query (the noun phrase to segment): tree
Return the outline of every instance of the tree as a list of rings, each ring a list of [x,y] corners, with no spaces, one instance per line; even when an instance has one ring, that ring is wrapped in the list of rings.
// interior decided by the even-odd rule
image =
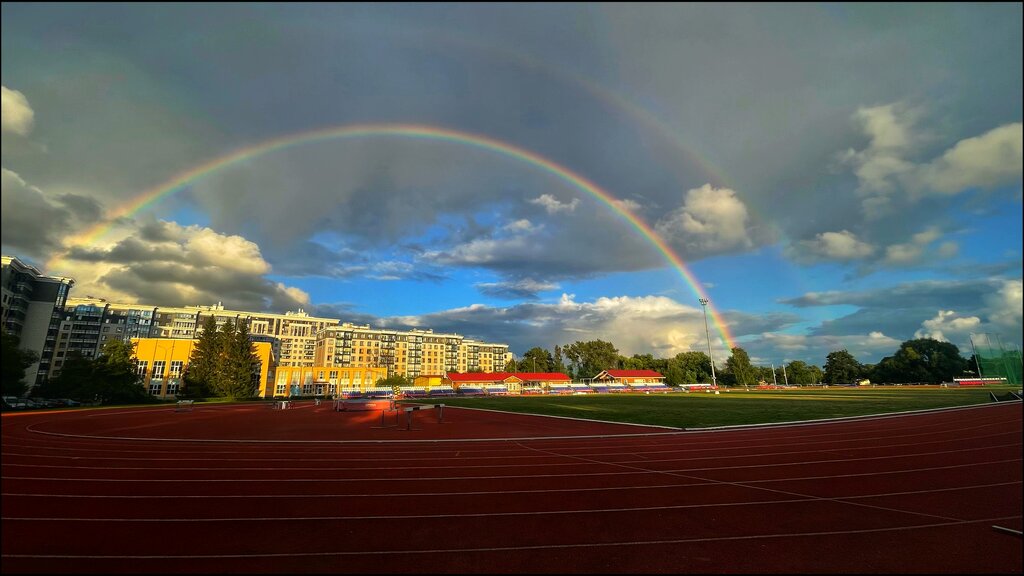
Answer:
[[[197,342],[193,350],[183,377],[184,389],[178,396],[192,398],[204,398],[212,395],[221,351],[221,334],[218,330],[215,317],[207,316]]]
[[[124,403],[149,402],[155,401],[143,387],[134,356],[134,345],[119,339],[106,340],[100,356],[93,362],[93,375],[90,387],[78,393],[88,399],[89,392],[94,392],[103,403],[119,404]]]
[[[598,340],[584,342],[578,341],[563,348],[563,352],[569,360],[572,368],[577,378],[591,378],[604,370],[615,368],[619,361],[618,351],[612,343]]]
[[[554,360],[552,354],[544,348],[538,347],[534,347],[527,351],[522,358],[517,364],[518,371],[523,372],[551,372],[554,368]]]
[[[712,381],[711,374],[711,362],[709,356],[705,353],[697,351],[677,353],[674,358],[669,361],[670,367],[668,371],[672,370],[672,366],[677,366],[681,373],[681,379],[676,383],[709,383]]]
[[[230,399],[249,398],[255,396],[258,389],[260,361],[255,351],[255,347],[250,338],[247,326],[241,321],[236,324],[229,320],[222,326],[220,334],[221,353],[213,388],[220,395]]]
[[[504,372],[516,372],[518,369],[515,359],[511,359],[507,361],[504,367]]]
[[[967,361],[960,354],[958,347],[950,343],[926,338],[906,341],[902,343],[899,349],[893,356],[884,358],[878,364],[872,372],[872,378],[879,382],[925,382],[934,383],[949,382],[955,377],[960,377],[971,368]]]
[[[730,377],[736,384],[746,386],[753,383],[757,373],[751,364],[749,356],[743,348],[737,347],[733,347],[731,356],[727,359],[725,369],[726,375]]]
[[[556,345],[554,349],[553,361],[554,363],[552,372],[566,373],[567,369],[564,363],[563,359],[563,355],[561,346]]]
[[[862,376],[863,369],[860,363],[845,349],[837,351],[833,351],[827,355],[824,373],[824,381],[830,384],[847,383],[851,383]]]
[[[378,379],[375,383],[375,388],[390,388],[396,395],[400,392],[402,388],[408,388],[414,386],[414,381],[401,375],[393,375],[386,378]]]
[[[801,385],[815,384],[821,381],[821,370],[816,366],[810,366],[802,361],[797,360],[789,363],[786,368],[786,377],[790,384]]]
[[[0,344],[2,348],[2,390],[3,396],[19,396],[25,393],[29,385],[24,381],[26,369],[38,362],[38,355],[30,350],[24,350],[19,347],[19,340],[16,336],[8,334],[5,330],[0,330]]]
[[[79,400],[93,401],[94,393],[86,397],[82,391],[92,387],[93,373],[93,360],[83,356],[79,351],[75,350],[68,353],[65,357],[61,371],[58,376],[52,378],[41,384],[38,390],[39,396],[46,398],[69,398]]]

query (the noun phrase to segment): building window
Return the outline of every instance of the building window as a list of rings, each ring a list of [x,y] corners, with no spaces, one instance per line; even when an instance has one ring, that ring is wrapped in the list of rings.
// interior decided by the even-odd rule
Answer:
[[[152,381],[150,384],[150,394],[155,396],[160,394],[162,386],[162,381]]]
[[[153,374],[152,379],[161,379],[164,377],[165,361],[155,361],[154,363]]]
[[[138,364],[138,374],[144,377],[146,373],[148,368],[148,361],[139,361]]]
[[[180,377],[183,365],[183,361],[174,360],[176,361],[171,361],[170,368],[170,377],[175,378]]]
[[[177,379],[172,381],[169,381],[168,385],[167,394],[170,395],[176,395],[178,391],[178,383]]]

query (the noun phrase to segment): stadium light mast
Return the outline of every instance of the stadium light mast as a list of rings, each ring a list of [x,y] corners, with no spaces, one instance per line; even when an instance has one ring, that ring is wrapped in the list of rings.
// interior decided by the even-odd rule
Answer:
[[[712,374],[712,382],[713,388],[717,389],[717,383],[712,350],[710,340],[710,336],[707,319],[707,306],[710,300],[706,298],[699,298],[699,301],[702,305],[704,312],[704,320],[705,324],[708,348]]]

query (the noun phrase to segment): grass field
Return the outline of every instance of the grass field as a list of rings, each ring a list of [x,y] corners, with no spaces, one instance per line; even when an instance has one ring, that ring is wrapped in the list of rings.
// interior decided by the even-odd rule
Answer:
[[[429,403],[527,413],[686,428],[784,422],[867,415],[987,403],[991,401],[990,391],[1000,396],[1018,387],[991,387],[967,389],[928,387],[875,388],[849,389],[732,390],[718,395],[700,392],[648,395],[628,394],[548,396],[443,398]]]

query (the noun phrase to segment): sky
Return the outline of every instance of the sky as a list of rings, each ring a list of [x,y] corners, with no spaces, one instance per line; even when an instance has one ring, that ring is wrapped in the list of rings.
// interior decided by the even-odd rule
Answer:
[[[954,343],[969,357],[972,339],[1022,345],[1022,13],[1020,4],[120,4],[2,3],[2,250],[50,273],[76,279],[72,295],[167,306],[222,304],[231,309],[278,312],[292,310],[385,328],[420,328],[509,344],[512,352],[597,339],[611,341],[623,355],[711,351],[718,364],[738,345],[762,366],[800,360],[823,367],[828,352],[846,349],[863,363],[876,363],[909,339],[929,337]]]

